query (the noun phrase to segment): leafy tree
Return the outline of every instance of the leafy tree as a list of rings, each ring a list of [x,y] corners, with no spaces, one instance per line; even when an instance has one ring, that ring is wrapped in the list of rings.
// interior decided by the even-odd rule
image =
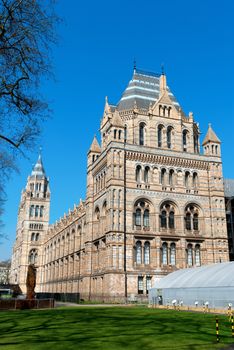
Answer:
[[[16,158],[22,155],[27,155],[27,152],[35,146],[35,142],[40,133],[42,124],[49,114],[48,106],[45,100],[41,95],[39,90],[42,80],[52,76],[51,61],[50,59],[51,55],[50,49],[52,44],[56,42],[56,26],[58,19],[54,11],[54,0],[0,0],[0,216],[2,213],[2,206],[4,199],[4,185],[11,172],[17,169],[17,165]]]

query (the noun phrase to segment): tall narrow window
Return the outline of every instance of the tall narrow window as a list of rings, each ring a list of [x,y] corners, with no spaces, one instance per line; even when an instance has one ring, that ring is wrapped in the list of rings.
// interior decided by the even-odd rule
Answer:
[[[158,127],[158,147],[162,147],[162,131],[163,127],[164,126],[160,125]]]
[[[165,185],[166,181],[166,169],[162,169],[161,172],[161,177],[160,181],[161,179],[161,184],[164,185]]]
[[[189,185],[190,180],[189,182],[190,178],[190,174],[187,170],[185,173],[185,187],[189,187],[190,183]]]
[[[183,130],[183,150],[186,151],[187,151],[187,137],[188,131],[187,130]]]
[[[144,227],[149,227],[149,210],[147,209],[145,209],[143,216],[143,223]]]
[[[118,138],[117,137],[117,131],[118,130],[114,129],[114,139]]]
[[[176,247],[175,243],[171,243],[170,248],[170,264],[173,266],[177,265],[176,264]]]
[[[144,172],[144,182],[148,183],[149,181],[149,168],[150,167],[146,166]]]
[[[145,125],[144,123],[140,123],[139,128],[139,143],[140,145],[144,145],[145,143]]]
[[[44,211],[44,206],[40,206],[40,217],[43,217]]]
[[[136,181],[139,182],[141,181],[141,167],[139,164],[136,168]]]
[[[169,172],[169,184],[170,186],[174,186],[174,170],[171,169]]]
[[[198,139],[198,135],[195,135],[194,138],[194,151],[195,153],[199,153],[199,146]]]
[[[187,230],[191,230],[191,214],[190,213],[186,213],[185,222],[186,220],[186,228]]]
[[[198,184],[198,177],[197,173],[193,173],[193,187],[197,188]]]
[[[193,228],[194,230],[198,230],[199,229],[198,220],[198,214],[196,213],[194,213],[193,218]]]
[[[193,264],[193,254],[192,245],[190,244],[188,244],[187,249],[187,264],[188,266],[192,266]]]
[[[137,241],[136,244],[136,262],[137,264],[141,264],[142,262],[142,245],[140,241]]]
[[[135,217],[135,225],[137,226],[141,226],[141,210],[139,207],[137,210],[136,208]]]
[[[35,217],[38,217],[39,215],[39,206],[36,206],[35,209]]]
[[[31,218],[34,214],[34,205],[31,205],[30,208],[29,215]]]
[[[144,247],[144,264],[149,264],[150,262],[150,244],[149,242],[145,242]]]
[[[168,263],[167,247],[167,243],[165,241],[162,245],[162,263],[163,265],[167,265]]]
[[[174,229],[175,227],[174,217],[174,213],[175,212],[171,211],[169,213],[169,227],[170,229]]]
[[[195,264],[196,266],[200,266],[201,265],[200,252],[200,245],[198,244],[196,244],[195,249]]]
[[[161,213],[161,228],[167,228],[167,214],[165,210],[164,209]]]
[[[171,139],[172,131],[172,127],[168,127],[167,130],[167,147],[170,148],[171,148]]]
[[[138,276],[138,294],[143,294],[144,289],[143,284],[143,276]]]

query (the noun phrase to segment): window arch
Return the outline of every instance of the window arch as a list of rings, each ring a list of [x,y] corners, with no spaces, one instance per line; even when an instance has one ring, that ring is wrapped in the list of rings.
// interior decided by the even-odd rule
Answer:
[[[158,143],[158,147],[162,147],[162,137],[163,125],[159,125],[157,129]]]
[[[170,149],[172,146],[172,129],[173,129],[170,125],[167,129],[167,147]]]
[[[140,123],[139,128],[139,145],[145,145],[145,141],[146,127],[145,123]]]
[[[147,242],[145,242],[144,247],[144,264],[149,264],[150,262],[150,244],[147,240]]]
[[[34,231],[31,235],[31,241],[34,241],[35,239],[35,235]]]
[[[144,170],[144,182],[148,183],[149,181],[149,175],[150,169],[147,165]]]
[[[174,186],[174,182],[176,181],[174,181],[175,173],[173,169],[170,169],[169,174],[169,184],[170,186]]]
[[[124,142],[127,142],[128,132],[127,126],[125,123],[124,130]]]
[[[185,173],[185,187],[189,187],[190,183],[190,173],[191,172],[187,171]]]
[[[166,184],[166,170],[164,167],[161,171],[161,175],[160,180],[161,184],[164,185]]]
[[[185,210],[185,226],[186,230],[194,230],[198,231],[199,229],[199,210],[195,205],[191,204],[187,206]]]
[[[185,151],[187,151],[188,137],[188,130],[183,130],[182,138],[183,146],[183,151],[187,152]]]
[[[195,171],[193,174],[193,187],[197,188],[198,184],[198,175]]]
[[[114,129],[114,139],[118,138],[117,137],[117,131],[118,130]]]
[[[142,170],[140,165],[137,165],[136,170],[136,181],[139,182],[141,181],[141,176]]]
[[[200,244],[196,244],[195,247],[195,264],[196,266],[200,266],[201,264],[200,249]]]
[[[30,217],[34,216],[34,205],[31,205],[30,208],[29,215]]]
[[[43,217],[44,213],[44,206],[40,206],[40,217]]]
[[[38,253],[36,249],[31,249],[33,250],[30,250],[28,258],[28,263],[31,264],[36,264],[37,262],[38,257]]]
[[[163,204],[162,203],[160,210],[160,227],[163,228],[168,229],[166,228],[173,229],[175,228],[175,208],[173,204],[167,202]]]
[[[36,233],[35,237],[35,241],[38,241],[39,239],[40,234],[38,233]]]
[[[149,228],[150,226],[150,207],[148,203],[146,201],[142,200],[138,200],[135,205],[134,208],[134,222],[135,226],[140,227]]]
[[[95,212],[95,218],[98,222],[100,219],[100,212],[99,207],[96,207]]]
[[[36,205],[35,210],[35,217],[38,217],[39,215],[39,207],[40,206]]]

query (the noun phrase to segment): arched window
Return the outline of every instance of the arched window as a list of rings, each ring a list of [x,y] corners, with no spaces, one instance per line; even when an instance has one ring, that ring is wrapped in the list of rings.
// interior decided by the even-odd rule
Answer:
[[[147,209],[145,209],[143,216],[143,226],[145,227],[149,227],[149,210]]]
[[[160,181],[162,185],[165,185],[166,181],[166,169],[163,168],[161,171],[161,177]]]
[[[29,253],[28,259],[28,263],[31,264],[36,264],[37,262],[38,254],[36,249],[32,249]]]
[[[167,214],[165,210],[164,209],[161,213],[161,228],[167,228]]]
[[[171,148],[172,144],[171,143],[172,127],[170,125],[167,129],[167,147],[170,148]]]
[[[183,141],[182,139],[183,145],[183,149],[186,153],[187,150],[187,146],[188,136],[188,131],[187,130],[183,130]]]
[[[194,230],[198,231],[199,229],[199,210],[195,205],[191,204],[187,206],[185,212],[185,226],[187,230]]]
[[[32,233],[31,236],[31,241],[34,241],[35,239],[35,233]]]
[[[38,217],[39,215],[39,208],[38,204],[35,208],[35,217]]]
[[[169,172],[169,184],[170,186],[174,186],[174,171],[172,168]]]
[[[114,139],[118,138],[117,137],[117,131],[118,130],[114,129]]]
[[[174,213],[175,212],[171,211],[169,213],[169,227],[170,229],[174,229],[175,227],[174,217]]]
[[[144,264],[149,264],[150,262],[150,244],[149,242],[145,242],[144,247]]]
[[[34,205],[31,205],[30,208],[29,215],[30,217],[34,216]]]
[[[193,266],[193,252],[192,245],[190,244],[188,244],[187,249],[187,265],[189,266]]]
[[[198,135],[194,135],[194,151],[195,153],[199,153],[199,148]]]
[[[185,173],[185,187],[189,187],[189,184],[190,174],[187,170]]]
[[[175,217],[174,215],[175,211],[174,207],[170,202],[166,202],[161,205],[160,212],[160,224],[161,228],[165,228],[174,229],[175,227]]]
[[[119,136],[119,140],[121,140],[121,133],[122,135],[121,130],[118,131]]]
[[[194,230],[198,230],[199,229],[198,220],[198,215],[199,214],[195,213],[193,215],[193,228]]]
[[[159,125],[157,131],[158,129],[158,136],[157,134],[158,138],[158,147],[162,147],[162,134],[163,126],[161,125]]]
[[[194,173],[193,174],[193,187],[195,187],[195,189],[198,185],[198,176],[196,172]]]
[[[39,239],[39,233],[37,233],[35,237],[35,241],[38,241]]]
[[[141,264],[142,262],[142,245],[140,241],[137,241],[136,244],[136,262],[137,264]]]
[[[95,212],[95,218],[98,222],[100,219],[100,211],[98,207],[96,207]]]
[[[200,266],[201,265],[200,252],[200,246],[201,245],[197,244],[195,246],[195,264],[196,266]]]
[[[43,217],[44,207],[45,206],[40,206],[40,217]]]
[[[141,166],[139,165],[137,165],[136,170],[136,181],[139,182],[141,181]]]
[[[150,168],[147,166],[146,165],[144,172],[144,182],[148,183],[149,181],[149,172]]]
[[[137,210],[136,208],[135,217],[135,225],[137,226],[141,226],[141,210],[139,207]]]
[[[144,145],[145,143],[145,125],[144,123],[140,123],[139,128],[139,143],[140,145]]]
[[[187,230],[191,230],[191,214],[190,213],[186,213],[186,218],[185,216],[186,224],[186,228]]]
[[[167,249],[168,247],[166,242],[165,241],[162,245],[162,263],[163,265],[167,265],[168,263],[168,254],[167,250],[169,249]]]
[[[170,248],[170,264],[173,266],[177,265],[176,264],[176,247],[175,243],[171,243]]]

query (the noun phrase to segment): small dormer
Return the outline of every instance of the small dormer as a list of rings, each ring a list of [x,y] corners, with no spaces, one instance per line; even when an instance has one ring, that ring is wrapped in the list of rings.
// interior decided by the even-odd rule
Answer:
[[[211,126],[211,124],[209,124],[208,130],[204,140],[202,144],[204,150],[204,154],[208,156],[213,156],[220,157],[221,155],[221,142],[213,130]]]

